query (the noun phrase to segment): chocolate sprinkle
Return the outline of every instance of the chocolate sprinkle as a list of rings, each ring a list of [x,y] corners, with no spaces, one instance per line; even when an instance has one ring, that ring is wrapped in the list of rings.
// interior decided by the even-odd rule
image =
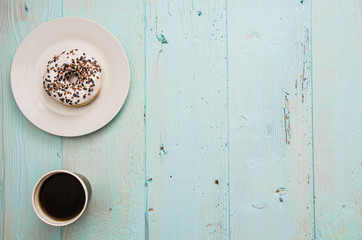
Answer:
[[[54,56],[52,60],[48,61],[46,72],[47,75],[43,77],[43,86],[47,94],[53,97],[58,101],[66,105],[76,105],[86,101],[86,97],[96,90],[98,92],[100,81],[101,69],[96,60],[84,53],[76,53],[77,49],[69,51],[64,51],[59,55]],[[69,79],[73,76],[78,79],[74,82],[69,82]],[[73,102],[70,98],[75,100]]]

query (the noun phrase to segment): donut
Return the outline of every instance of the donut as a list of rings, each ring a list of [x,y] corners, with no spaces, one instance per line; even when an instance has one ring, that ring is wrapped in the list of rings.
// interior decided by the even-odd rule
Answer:
[[[98,94],[101,88],[101,68],[96,60],[88,54],[77,49],[73,49],[69,51],[64,51],[58,55],[56,55],[48,62],[46,70],[43,77],[43,87],[45,91],[51,98],[64,105],[70,107],[78,107],[83,106],[92,101]],[[77,78],[74,82],[72,81],[73,77]]]

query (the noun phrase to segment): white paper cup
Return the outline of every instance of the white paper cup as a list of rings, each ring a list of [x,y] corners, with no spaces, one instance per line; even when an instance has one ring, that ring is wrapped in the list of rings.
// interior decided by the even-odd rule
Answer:
[[[85,177],[80,174],[64,170],[56,170],[48,173],[41,177],[36,184],[33,190],[32,198],[32,202],[33,208],[38,217],[44,222],[50,225],[57,226],[64,226],[72,223],[78,219],[82,215],[86,208],[92,192],[90,183]],[[64,173],[69,174],[75,177],[81,184],[83,188],[85,195],[85,202],[83,208],[79,214],[72,218],[67,220],[58,220],[53,218],[46,213],[42,208],[40,204],[39,197],[40,190],[45,180],[54,175],[60,173]]]

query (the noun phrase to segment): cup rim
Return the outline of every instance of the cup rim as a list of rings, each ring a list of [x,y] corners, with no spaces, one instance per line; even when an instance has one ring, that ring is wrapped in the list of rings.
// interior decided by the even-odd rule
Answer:
[[[65,226],[70,224],[74,222],[79,219],[85,210],[87,206],[89,198],[89,195],[87,187],[83,179],[77,175],[77,174],[70,171],[64,170],[55,170],[49,172],[45,174],[38,180],[33,189],[32,196],[32,205],[35,212],[40,219],[44,222],[50,225],[55,226]],[[58,220],[54,219],[49,216],[42,210],[38,201],[38,196],[40,188],[40,185],[48,178],[53,175],[57,174],[60,173],[66,173],[75,177],[81,184],[85,193],[85,202],[83,208],[79,214],[75,217],[68,220],[62,221],[64,220]]]

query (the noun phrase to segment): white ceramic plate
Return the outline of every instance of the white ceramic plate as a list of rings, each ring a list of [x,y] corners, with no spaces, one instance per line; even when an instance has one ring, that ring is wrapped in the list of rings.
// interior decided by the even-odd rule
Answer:
[[[97,23],[81,18],[62,18],[47,22],[34,30],[24,39],[17,51],[14,58],[11,71],[11,84],[14,97],[20,109],[27,119],[41,129],[52,134],[69,137],[85,135],[99,129],[104,126],[114,118],[121,108],[127,96],[130,83],[130,72],[127,57],[121,45],[112,33]],[[92,54],[102,67],[102,88],[96,98],[90,103],[82,107],[74,108],[63,106],[48,96],[42,88],[42,77],[48,61],[55,55],[65,50],[76,49]]]

